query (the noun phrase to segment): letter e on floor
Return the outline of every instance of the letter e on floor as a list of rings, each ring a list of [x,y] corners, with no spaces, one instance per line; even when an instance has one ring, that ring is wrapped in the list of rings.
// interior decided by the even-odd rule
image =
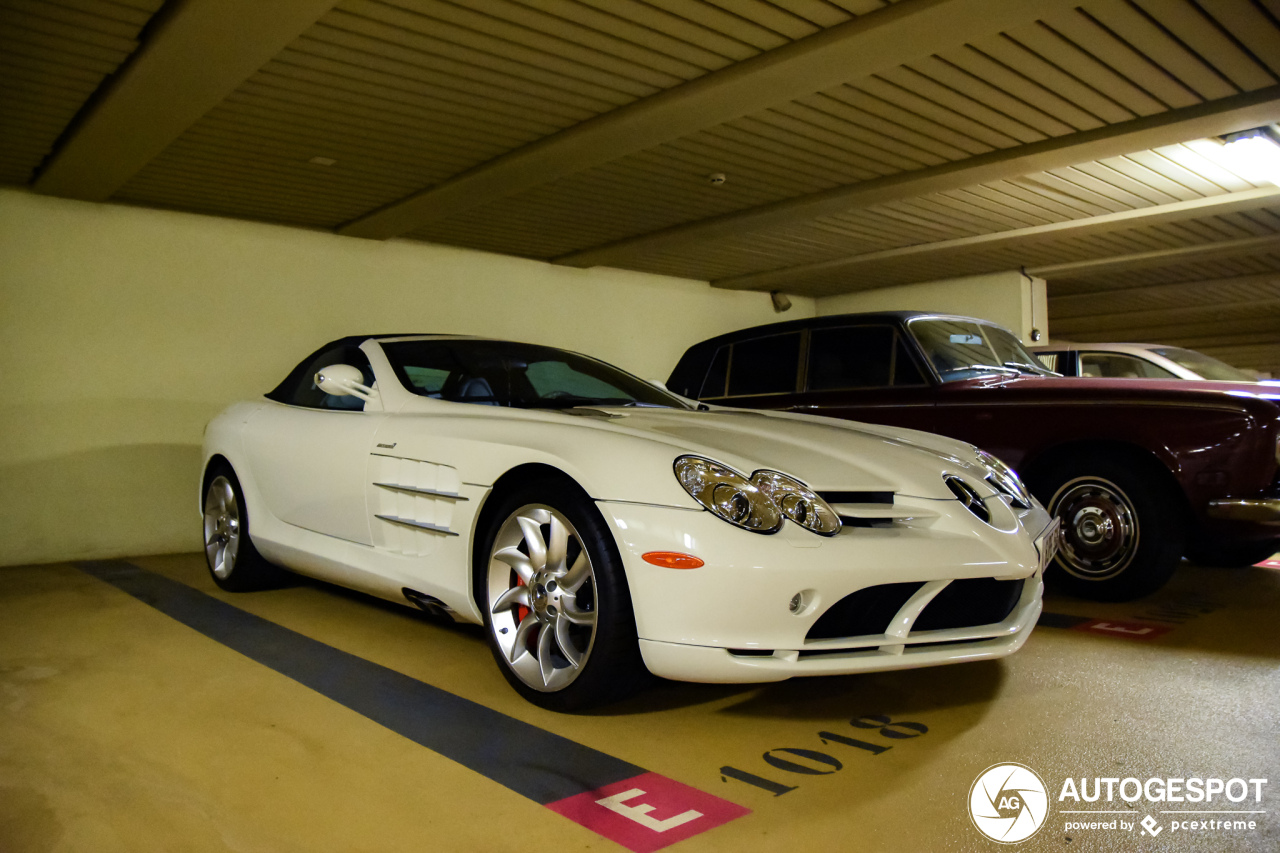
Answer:
[[[655,773],[645,773],[604,787],[547,804],[548,808],[637,853],[650,853],[750,813],[748,809]]]
[[[1151,640],[1168,633],[1172,628],[1165,626],[1139,622],[1110,620],[1093,620],[1073,627],[1073,630],[1083,631],[1095,634],[1134,640]]]

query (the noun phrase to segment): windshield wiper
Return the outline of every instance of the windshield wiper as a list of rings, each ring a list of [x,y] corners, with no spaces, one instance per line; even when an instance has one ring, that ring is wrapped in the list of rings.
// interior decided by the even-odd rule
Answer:
[[[1020,373],[1032,375],[1045,375],[1045,370],[1034,365],[1030,364],[1012,361],[1003,362],[1004,367],[1016,369]]]
[[[617,405],[617,403],[603,399],[564,394],[555,396],[536,399],[523,404],[525,408],[538,408],[561,409],[590,406]]]
[[[955,369],[957,370],[989,371],[1013,376],[1022,375],[1021,371],[1011,367],[982,364],[973,364],[963,368]]]

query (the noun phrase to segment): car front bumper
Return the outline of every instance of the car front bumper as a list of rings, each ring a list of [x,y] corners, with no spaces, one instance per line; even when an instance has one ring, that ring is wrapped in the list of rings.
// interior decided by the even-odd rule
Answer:
[[[1208,516],[1215,519],[1246,522],[1271,526],[1280,526],[1280,499],[1273,498],[1269,499],[1226,499],[1210,501],[1207,510]]]
[[[1003,529],[981,524],[949,509],[921,523],[881,528],[846,528],[834,538],[819,537],[790,523],[770,537],[738,530],[706,512],[600,501],[599,506],[613,530],[626,567],[643,658],[653,674],[679,680],[740,683],[777,681],[796,676],[880,671],[993,658],[1011,654],[1022,646],[1040,614],[1043,570],[1057,544],[1057,525],[1041,508],[1004,514]],[[991,624],[922,631],[911,630],[915,618],[950,581],[974,578],[1024,581],[1009,615]],[[909,582],[921,585],[881,633],[822,639],[808,639],[809,631],[828,608],[864,587]],[[642,560],[649,551],[680,551],[704,559],[705,566],[691,570],[661,569]]]

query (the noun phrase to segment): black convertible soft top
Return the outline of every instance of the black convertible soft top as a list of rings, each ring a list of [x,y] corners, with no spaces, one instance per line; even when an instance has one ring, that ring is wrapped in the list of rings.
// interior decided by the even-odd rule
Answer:
[[[343,346],[358,346],[366,340],[406,337],[414,337],[432,333],[410,332],[412,333],[351,335],[328,342],[308,355],[271,391],[265,394],[266,398],[279,402],[288,402],[285,396],[287,389],[296,387],[300,383],[301,375],[313,361],[326,351]]]

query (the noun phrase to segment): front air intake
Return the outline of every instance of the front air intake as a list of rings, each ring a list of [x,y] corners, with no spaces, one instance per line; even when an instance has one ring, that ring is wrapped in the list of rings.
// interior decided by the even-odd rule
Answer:
[[[910,638],[918,632],[977,627],[1002,623],[1013,611],[1024,591],[1025,579],[1003,580],[988,577],[953,580],[931,599],[911,625]],[[900,582],[870,586],[856,591],[836,602],[816,621],[806,636],[806,642],[834,639],[884,635],[903,606],[923,586],[923,582]]]
[[[807,634],[806,641],[869,635],[881,635],[887,630],[893,618],[917,590],[922,586],[924,582],[903,582],[870,586],[857,591],[836,602],[816,621]]]
[[[1009,616],[1021,597],[1025,583],[1025,579],[999,580],[992,578],[971,578],[952,581],[928,604],[912,626],[912,632],[971,627],[1000,623]]]

